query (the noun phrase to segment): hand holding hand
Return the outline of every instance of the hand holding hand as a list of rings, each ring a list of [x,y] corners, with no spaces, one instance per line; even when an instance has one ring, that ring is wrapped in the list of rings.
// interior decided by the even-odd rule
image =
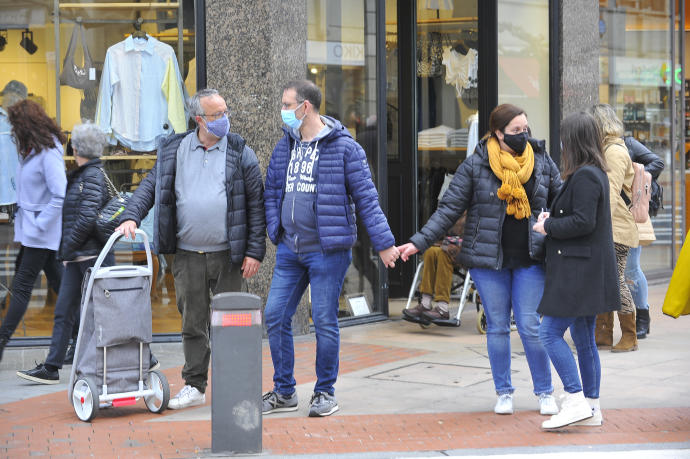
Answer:
[[[122,233],[126,238],[128,237],[133,240],[135,239],[135,231],[137,228],[135,221],[131,220],[126,220],[119,225],[115,230],[116,231]]]
[[[399,253],[400,251],[400,256],[405,263],[409,258],[411,256],[419,252],[419,249],[411,243],[407,243],[403,245],[398,247]]]
[[[399,258],[400,254],[399,250],[394,246],[392,246],[379,252],[379,254],[385,266],[391,268],[395,268],[395,261]]]
[[[242,271],[242,275],[244,279],[249,279],[257,273],[261,263],[257,260],[253,258],[249,257],[245,257],[243,261],[241,269]]]
[[[542,219],[541,216],[540,216],[538,221],[533,225],[533,230],[544,235],[546,235],[546,231],[544,227],[545,221],[546,221],[548,217]]]

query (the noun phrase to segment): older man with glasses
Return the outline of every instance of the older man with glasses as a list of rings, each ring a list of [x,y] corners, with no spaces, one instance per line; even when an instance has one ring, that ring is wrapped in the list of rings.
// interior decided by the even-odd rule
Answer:
[[[136,227],[155,204],[154,245],[161,254],[176,254],[173,267],[178,309],[182,315],[182,333],[185,362],[182,373],[186,386],[169,402],[169,408],[177,409],[204,404],[210,356],[209,329],[211,294],[242,290],[242,278],[248,279],[256,274],[265,254],[265,224],[262,177],[256,155],[239,135],[229,132],[230,124],[226,102],[215,89],[203,89],[191,98],[190,107],[198,126],[194,131],[168,137],[160,144],[156,164],[135,192],[123,215],[123,221],[118,230],[133,238]]]

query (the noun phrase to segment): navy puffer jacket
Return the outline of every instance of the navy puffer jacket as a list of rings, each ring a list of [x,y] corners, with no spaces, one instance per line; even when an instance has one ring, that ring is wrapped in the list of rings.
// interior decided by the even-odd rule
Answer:
[[[237,264],[242,262],[245,256],[262,261],[265,254],[265,229],[262,176],[255,153],[245,144],[245,140],[237,134],[229,133],[226,154],[227,229],[232,262]],[[177,246],[177,231],[175,181],[177,162],[177,150],[183,138],[187,135],[196,135],[194,130],[183,134],[176,134],[165,138],[159,148],[156,164],[137,188],[122,215],[122,221],[133,220],[138,226],[155,203],[156,207],[154,222],[154,246],[158,253],[165,254],[175,253]]]
[[[109,198],[102,169],[102,163],[100,159],[92,159],[77,169],[69,173],[67,179],[67,185],[62,212],[62,234],[58,256],[61,261],[72,261],[79,257],[90,256],[97,256],[103,248],[103,244],[96,238],[95,224],[99,210],[106,204]]]
[[[461,250],[458,259],[461,264],[469,268],[501,269],[503,262],[502,241],[502,229],[506,214],[506,202],[497,198],[497,190],[502,185],[491,169],[486,144],[487,140],[483,139],[477,146],[474,153],[459,166],[437,209],[422,229],[410,238],[411,242],[422,252],[444,236],[466,209],[468,211]],[[531,229],[542,209],[546,210],[559,190],[562,182],[557,167],[545,150],[545,142],[529,139],[535,153],[535,162],[533,172],[535,183],[532,195],[528,197],[532,213],[530,218],[528,247],[530,258],[536,261],[544,261],[544,236]]]
[[[379,204],[377,191],[373,183],[366,156],[362,148],[339,121],[333,120],[335,124],[330,133],[319,141],[319,153],[316,207],[315,211],[320,242],[323,251],[345,250],[353,246],[357,238],[356,218],[355,211],[361,217],[375,250],[380,251],[395,245],[395,240]],[[284,135],[274,149],[267,171],[264,195],[267,231],[270,239],[276,246],[282,237],[281,211],[285,188],[285,181],[290,155],[290,135],[284,128]]]

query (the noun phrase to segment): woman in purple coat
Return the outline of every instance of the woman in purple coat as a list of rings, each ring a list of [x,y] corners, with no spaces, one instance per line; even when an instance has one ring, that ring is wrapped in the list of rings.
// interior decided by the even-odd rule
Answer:
[[[11,287],[11,298],[8,311],[0,329],[0,361],[5,346],[26,312],[35,282],[41,270],[59,286],[61,271],[56,256],[61,237],[62,209],[66,187],[66,177],[62,144],[66,142],[66,138],[57,125],[45,112],[41,106],[31,100],[24,100],[9,107],[8,114],[19,153],[19,162],[16,175],[17,189],[17,212],[14,224],[15,235],[14,240],[21,244],[17,267]]]

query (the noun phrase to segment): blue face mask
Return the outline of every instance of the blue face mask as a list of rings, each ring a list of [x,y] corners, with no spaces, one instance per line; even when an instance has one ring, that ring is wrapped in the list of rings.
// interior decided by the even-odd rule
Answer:
[[[295,114],[296,110],[300,108],[305,102],[301,102],[295,109],[289,110],[284,110],[286,109],[281,110],[281,116],[284,123],[289,127],[293,129],[299,129],[306,114],[301,118],[303,119],[298,119]]]
[[[221,118],[211,121],[206,120],[206,130],[213,135],[218,138],[224,137],[228,134],[230,126],[229,119],[227,115],[223,115]]]

